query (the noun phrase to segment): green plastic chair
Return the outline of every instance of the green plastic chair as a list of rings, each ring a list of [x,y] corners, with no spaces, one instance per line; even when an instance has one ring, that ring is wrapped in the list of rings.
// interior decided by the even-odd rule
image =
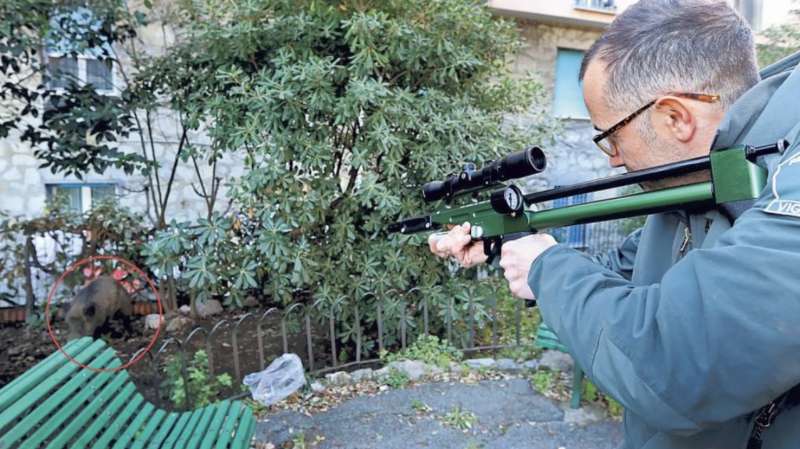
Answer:
[[[568,350],[558,339],[557,335],[545,324],[541,323],[537,331],[535,342],[535,347],[543,349],[555,350],[569,354]],[[574,409],[580,408],[584,373],[578,364],[574,362],[572,392],[570,406]]]
[[[100,372],[82,368],[68,360],[59,350],[58,350],[0,390],[0,449],[68,448],[73,449],[171,448],[182,449],[248,449],[255,430],[255,419],[251,409],[239,401],[224,401],[192,411],[172,412],[160,410],[140,396],[125,370]],[[63,349],[78,362],[96,368],[112,368],[123,366],[114,351],[102,341],[86,337],[68,342]]]

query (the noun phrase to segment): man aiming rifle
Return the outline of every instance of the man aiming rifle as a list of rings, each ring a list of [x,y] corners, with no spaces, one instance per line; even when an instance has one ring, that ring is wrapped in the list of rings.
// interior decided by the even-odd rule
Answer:
[[[548,234],[536,234],[503,244],[500,263],[514,296],[537,300],[544,321],[555,331],[591,380],[625,406],[625,448],[666,449],[800,449],[800,356],[800,70],[785,66],[759,79],[751,29],[724,1],[694,0],[641,0],[622,13],[586,54],[581,71],[585,102],[599,134],[593,139],[608,156],[612,166],[638,170],[689,159],[741,144],[760,145],[786,139],[791,145],[780,154],[762,157],[757,162],[768,170],[767,186],[749,208],[730,206],[649,215],[645,225],[610,254],[593,258],[558,243]],[[441,257],[455,257],[464,267],[486,262],[485,247],[471,235],[469,222],[429,239],[431,251]],[[696,173],[642,185],[649,191],[704,181],[706,174]]]

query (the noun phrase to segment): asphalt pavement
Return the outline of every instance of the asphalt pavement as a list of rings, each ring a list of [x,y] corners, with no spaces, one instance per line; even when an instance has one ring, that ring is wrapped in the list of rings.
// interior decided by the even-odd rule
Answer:
[[[369,448],[394,449],[450,448],[467,449],[615,449],[622,441],[621,424],[594,410],[573,411],[562,407],[534,391],[526,379],[488,380],[473,384],[456,383],[434,383],[387,391],[372,397],[359,397],[345,402],[327,411],[310,417],[296,412],[284,411],[267,417],[258,423],[256,437],[258,441],[280,448],[288,441],[304,441],[307,448],[329,449],[365,449]],[[472,428],[465,428],[468,421]]]

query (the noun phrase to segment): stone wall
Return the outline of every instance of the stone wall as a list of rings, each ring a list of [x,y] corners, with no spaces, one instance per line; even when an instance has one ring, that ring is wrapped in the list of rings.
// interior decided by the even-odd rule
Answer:
[[[83,179],[51,173],[49,169],[39,169],[40,161],[34,157],[32,148],[12,137],[0,140],[0,210],[15,216],[35,217],[43,212],[46,196],[46,184],[69,183],[115,183],[120,204],[131,208],[135,211],[145,213],[148,205],[144,188],[147,184],[145,177],[140,175],[129,176],[120,170],[112,168],[102,174],[88,173]],[[205,214],[205,202],[193,191],[192,184],[200,191],[198,179],[192,162],[179,162],[168,206],[168,219],[189,220]],[[155,150],[161,166],[159,170],[163,190],[167,187],[163,184],[168,179],[178,145],[178,139],[168,133],[156,132]],[[217,175],[226,183],[234,180],[244,172],[241,157],[228,155],[218,162]],[[128,152],[140,153],[141,149],[139,141],[120,142],[120,148]],[[207,186],[211,179],[211,167],[202,161],[198,161],[202,178]],[[225,198],[227,188],[220,189],[216,210],[223,210],[227,205]],[[193,139],[194,144],[207,144],[207,139],[200,134]],[[175,127],[158,126],[163,130]],[[170,120],[163,118],[160,125]]]
[[[38,169],[42,161],[35,159],[33,149],[13,135],[0,140],[0,210],[15,216],[34,217],[43,213],[46,197],[46,184],[69,183],[115,183],[120,204],[144,214],[149,206],[147,196],[143,189],[147,185],[146,178],[140,175],[131,176],[112,168],[101,174],[87,173],[83,180],[51,173],[48,169]],[[167,219],[189,220],[206,214],[206,206],[202,198],[195,193],[192,184],[199,190],[198,176],[192,163],[188,161],[179,163],[169,202]],[[160,109],[153,121],[153,137],[156,155],[161,165],[159,172],[163,183],[168,179],[180,138],[177,118],[174,112]],[[176,40],[175,35],[156,20],[137,30],[137,54],[159,55]],[[124,89],[124,79],[135,70],[126,45],[118,45],[115,49],[121,63],[114,68],[114,81],[117,91]],[[217,175],[226,183],[232,181],[244,171],[241,157],[227,156],[218,162]],[[121,150],[138,154],[142,151],[138,134],[133,134],[128,141],[119,142]],[[207,145],[211,142],[203,132],[189,136],[189,141],[194,145]],[[229,202],[224,198],[228,189],[221,187],[215,209],[222,212]],[[201,177],[207,185],[211,179],[211,167],[199,160]],[[0,117],[4,117],[16,108],[14,104],[0,103]],[[161,13],[160,8],[170,7],[157,1],[155,13]],[[42,82],[38,76],[27,81],[33,85]],[[132,5],[140,3],[133,0]]]
[[[557,52],[559,48],[587,51],[601,35],[603,31],[586,29],[565,27],[538,23],[526,20],[518,20],[518,25],[522,40],[523,46],[513,65],[513,71],[518,74],[523,75],[531,72],[539,76],[547,91],[552,95],[554,87]],[[552,97],[548,99],[552,102]]]
[[[40,162],[33,155],[31,149],[22,145],[17,140],[15,145],[13,140],[7,139],[0,141],[0,210],[7,211],[15,215],[22,215],[31,216],[35,215],[34,210],[40,210],[45,200],[45,189],[44,184],[40,182],[41,177],[39,168]]]
[[[563,185],[610,175],[619,172],[609,166],[607,157],[595,146],[591,139],[595,132],[589,120],[562,120],[562,129],[554,143],[550,145],[543,145],[548,157],[548,168],[541,180],[531,180],[531,186],[554,185]],[[547,100],[552,108],[557,54],[559,48],[586,50],[600,37],[603,31],[542,24],[526,20],[519,20],[518,25],[523,41],[523,47],[513,66],[514,72],[520,75],[532,73],[538,76],[549,96]]]

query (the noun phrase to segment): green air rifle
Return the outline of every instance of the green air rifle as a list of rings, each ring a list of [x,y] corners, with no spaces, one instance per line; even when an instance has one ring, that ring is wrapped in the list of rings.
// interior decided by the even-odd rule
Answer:
[[[789,142],[781,141],[774,144],[758,147],[744,145],[711,152],[710,155],[602,179],[526,194],[517,186],[509,181],[542,172],[546,166],[546,156],[540,148],[532,147],[488,164],[479,171],[470,163],[460,172],[442,181],[429,182],[422,187],[425,202],[445,200],[445,206],[430,215],[408,219],[388,225],[389,232],[407,234],[440,229],[467,222],[471,223],[471,235],[474,241],[482,240],[489,261],[499,254],[503,241],[543,229],[638,216],[678,209],[696,209],[749,204],[758,197],[766,183],[766,171],[754,163],[758,157],[770,154],[783,153]],[[711,181],[651,191],[563,207],[532,211],[529,206],[546,201],[699,172],[710,169]],[[459,196],[470,194],[476,197],[483,191],[491,191],[488,200],[455,207],[450,204]]]

